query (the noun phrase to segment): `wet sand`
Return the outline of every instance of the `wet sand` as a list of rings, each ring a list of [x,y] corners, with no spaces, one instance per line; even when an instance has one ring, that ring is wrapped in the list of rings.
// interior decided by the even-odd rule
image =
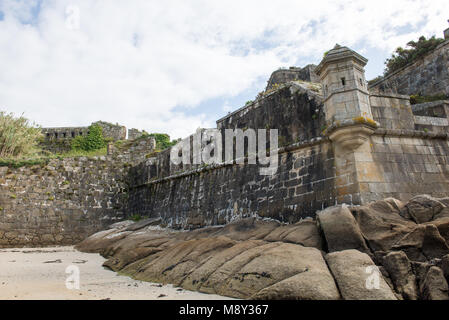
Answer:
[[[0,249],[0,300],[100,300],[104,299],[117,300],[210,300],[230,299],[224,297],[188,291],[168,285],[163,286],[152,283],[137,281],[101,267],[105,259],[98,254],[92,254],[82,253],[70,247],[52,248]],[[68,266],[75,266],[79,268],[80,276],[80,290],[66,288],[66,281],[70,274],[65,272]],[[69,286],[74,282],[68,282]]]

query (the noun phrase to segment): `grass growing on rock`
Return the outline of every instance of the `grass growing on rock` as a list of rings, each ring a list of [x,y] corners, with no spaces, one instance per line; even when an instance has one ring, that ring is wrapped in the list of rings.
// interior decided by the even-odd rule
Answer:
[[[34,156],[26,158],[24,157],[20,157],[0,158],[0,167],[9,167],[16,168],[33,166],[38,165],[44,165],[48,164],[50,160],[55,159],[80,158],[79,157],[93,158],[106,155],[107,151],[106,146],[102,148],[97,150],[90,151],[78,150],[72,150],[65,153],[57,154],[48,153],[42,154],[35,154]]]

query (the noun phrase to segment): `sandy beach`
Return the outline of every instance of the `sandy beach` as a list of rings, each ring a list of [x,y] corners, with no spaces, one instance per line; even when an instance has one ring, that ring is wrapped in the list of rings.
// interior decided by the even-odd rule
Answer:
[[[98,254],[92,254],[82,253],[70,247],[56,247],[49,248],[0,249],[0,300],[7,300],[100,300],[104,299],[117,300],[213,300],[230,299],[221,296],[204,294],[188,291],[168,285],[163,286],[159,284],[137,281],[106,269],[102,265],[105,259]],[[68,289],[66,285],[67,278],[74,275],[71,270],[76,270],[79,269],[79,289]],[[69,286],[73,286],[73,282],[68,282]]]

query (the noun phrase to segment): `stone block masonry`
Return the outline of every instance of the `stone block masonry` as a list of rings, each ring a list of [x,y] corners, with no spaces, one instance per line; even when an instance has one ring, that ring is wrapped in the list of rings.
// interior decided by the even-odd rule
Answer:
[[[379,132],[372,137],[370,146],[373,161],[377,169],[359,177],[363,191],[367,193],[364,203],[382,198],[392,197],[403,200],[408,200],[418,194],[430,194],[436,197],[446,197],[449,189],[449,146],[446,134],[410,134],[406,132],[387,132]],[[375,176],[377,172],[379,176]]]
[[[129,213],[150,217],[161,217],[164,225],[174,228],[188,229],[223,224],[246,217],[258,216],[290,222],[296,222],[303,218],[314,215],[316,211],[335,204],[335,173],[333,151],[330,143],[325,140],[310,144],[298,145],[290,150],[284,150],[279,156],[280,167],[274,176],[261,176],[257,165],[228,165],[170,176],[157,180],[151,180],[153,167],[144,163],[132,170],[131,181],[137,181],[143,177],[151,178],[146,182],[138,185],[130,186]]]
[[[125,219],[127,215],[129,171],[130,167],[145,160],[154,151],[156,143],[153,137],[143,137],[138,139],[116,142],[111,154],[107,156],[90,158],[82,157],[62,159],[53,159],[41,164],[17,168],[4,166],[0,168],[0,247],[38,246],[57,245],[69,245],[77,243],[93,233],[104,229],[111,224]]]
[[[125,180],[127,165],[108,156],[91,159],[81,157],[76,159],[52,160],[47,164],[23,167],[19,168],[0,167],[0,247],[63,245],[73,244],[117,221],[124,220],[127,196]]]
[[[443,95],[449,96],[449,40],[447,37],[445,42],[441,44],[433,51],[417,61],[389,75],[370,86],[370,90],[379,90],[385,92],[393,92],[401,94],[412,95],[430,96]]]

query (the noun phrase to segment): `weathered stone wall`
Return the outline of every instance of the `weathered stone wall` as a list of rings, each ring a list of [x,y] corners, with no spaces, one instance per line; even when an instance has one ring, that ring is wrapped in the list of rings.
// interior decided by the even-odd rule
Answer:
[[[71,141],[78,136],[87,136],[89,132],[89,127],[59,127],[55,128],[42,128],[43,140],[40,145],[43,149],[55,153],[62,153],[71,150]],[[96,122],[91,125],[99,125],[102,129],[104,137],[111,139],[114,141],[126,139],[126,127],[117,124],[113,124],[101,121]]]
[[[447,100],[442,100],[440,101],[436,101],[427,103],[417,104],[411,106],[413,114],[417,116],[422,116],[442,118],[448,118],[449,116],[449,101]]]
[[[111,154],[118,160],[124,163],[136,165],[144,161],[149,158],[154,157],[154,151],[156,148],[156,141],[154,137],[141,137],[133,140],[121,141],[117,147],[117,143],[112,147]]]
[[[370,96],[370,101],[372,114],[375,121],[379,122],[381,128],[388,129],[399,129],[414,130],[414,117],[410,103],[410,97],[396,94],[383,94],[376,92],[372,92]]]
[[[257,216],[267,217],[290,222],[296,222],[305,217],[314,216],[316,211],[336,203],[334,186],[335,174],[333,151],[330,143],[325,140],[296,146],[292,151],[284,150],[279,156],[279,168],[276,174],[272,176],[259,175],[259,165],[224,165],[217,168],[206,168],[199,171],[187,172],[155,181],[150,179],[155,173],[150,171],[155,169],[148,162],[132,169],[131,181],[138,183],[130,188],[129,213],[152,217],[161,217],[165,224],[175,228],[196,228],[208,225],[224,224],[242,217]]]
[[[41,148],[50,152],[55,153],[62,153],[71,150],[71,141],[78,136],[88,136],[88,127],[61,127],[59,128],[42,128],[43,139],[39,144]]]
[[[282,146],[303,141],[307,141],[321,135],[325,125],[322,103],[321,88],[319,85],[295,83],[291,83],[275,92],[267,95],[264,99],[258,100],[253,103],[238,110],[217,121],[217,129],[224,129],[246,128],[255,129],[278,129],[279,139],[279,145]]]
[[[42,132],[46,140],[54,141],[55,140],[68,139],[72,139],[78,136],[87,136],[89,132],[89,127],[59,127],[55,128],[43,128]],[[96,122],[91,125],[98,125],[102,128],[104,137],[109,138],[113,140],[122,140],[126,139],[126,127],[116,124],[116,125],[101,121]]]
[[[59,160],[55,159],[44,165],[27,166],[19,168],[0,167],[0,247],[59,245],[74,244],[94,233],[103,229],[107,226],[124,218],[127,194],[124,179],[128,170],[125,164],[110,157],[101,157],[92,159],[83,158]]]
[[[312,64],[302,68],[295,67],[291,67],[288,69],[280,69],[272,73],[268,82],[266,89],[267,91],[273,88],[275,84],[279,85],[287,83],[292,81],[299,80],[310,82],[314,82],[319,83],[319,78],[314,71],[316,66]]]
[[[143,132],[137,129],[133,128],[132,129],[128,129],[128,138],[129,140],[133,140],[138,138],[142,136],[143,134]]]
[[[92,125],[98,125],[102,128],[104,137],[112,139],[113,141],[120,140],[125,140],[126,138],[126,133],[127,131],[125,126],[122,126],[117,123],[118,124],[112,124],[107,122],[101,121],[96,122],[92,123]]]
[[[218,121],[216,126],[220,129],[278,129],[280,150],[278,172],[273,176],[264,176],[259,174],[260,165],[219,165],[215,167],[205,167],[196,165],[173,165],[170,161],[170,150],[165,151],[133,168],[130,177],[130,191],[129,214],[153,217],[161,217],[165,224],[178,228],[195,228],[208,225],[223,224],[238,218],[256,215],[287,221],[295,222],[307,216],[314,216],[316,211],[336,203],[334,183],[336,179],[332,145],[328,140],[320,137],[324,119],[319,89],[311,90],[300,84],[292,83]]]
[[[443,197],[449,195],[449,143],[447,133],[441,134],[434,133],[398,131],[385,131],[379,130],[370,140],[372,159],[375,166],[371,166],[368,158],[366,164],[369,168],[364,176],[360,174],[359,179],[364,197],[364,203],[388,197],[392,197],[406,201],[419,194],[427,194],[437,197]]]
[[[378,90],[386,92],[390,91],[401,94],[412,95],[432,96],[437,95],[444,95],[449,96],[449,39],[444,42],[435,49],[435,50],[416,62],[401,69],[391,74],[370,86],[370,89]]]

